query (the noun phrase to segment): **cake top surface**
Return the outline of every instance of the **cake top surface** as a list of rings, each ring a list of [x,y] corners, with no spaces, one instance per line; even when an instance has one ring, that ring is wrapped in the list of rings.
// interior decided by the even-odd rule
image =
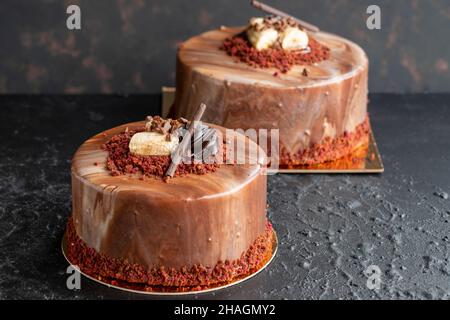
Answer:
[[[208,75],[222,81],[228,81],[232,83],[246,83],[279,87],[306,87],[336,82],[340,78],[345,79],[352,76],[361,69],[366,67],[368,60],[363,50],[355,43],[338,36],[322,32],[308,34],[310,39],[324,45],[330,49],[330,55],[328,59],[311,65],[303,64],[294,65],[287,73],[280,73],[278,69],[272,68],[257,68],[236,60],[221,48],[225,40],[245,32],[249,27],[221,27],[220,29],[209,31],[188,40],[179,47],[178,59],[185,65],[200,73]]]
[[[214,172],[202,175],[191,174],[171,179],[166,183],[159,179],[150,177],[145,178],[132,174],[126,174],[113,176],[107,166],[108,152],[102,146],[115,136],[125,132],[138,131],[145,126],[146,122],[134,122],[113,128],[98,134],[84,142],[76,152],[72,162],[72,174],[77,176],[90,186],[94,188],[114,188],[123,192],[140,190],[139,194],[144,194],[149,200],[161,198],[187,201],[194,199],[214,197],[225,193],[234,192],[253,180],[256,176],[261,174],[261,164],[264,160],[264,152],[260,153],[253,163],[246,159],[246,164],[223,164]],[[244,139],[247,145],[257,146],[254,142],[240,134],[236,134],[236,139]],[[220,130],[223,134],[226,130],[219,126],[207,125]],[[228,138],[223,142],[228,145]],[[235,142],[235,148],[239,145]],[[244,156],[248,158],[248,152]]]

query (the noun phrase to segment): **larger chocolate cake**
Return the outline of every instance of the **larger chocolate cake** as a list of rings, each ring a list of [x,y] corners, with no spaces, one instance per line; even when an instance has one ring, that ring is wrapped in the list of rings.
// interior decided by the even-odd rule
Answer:
[[[290,20],[277,17],[253,18],[248,26],[234,28],[222,27],[191,38],[180,46],[177,56],[176,100],[171,112],[173,116],[191,116],[195,106],[203,100],[209,107],[204,120],[231,128],[280,129],[280,165],[302,165],[315,164],[338,159],[368,142],[369,128],[367,109],[368,79],[368,60],[363,50],[353,42],[332,34],[321,32],[307,32]]]
[[[258,270],[272,255],[273,230],[266,217],[266,176],[262,173],[261,158],[265,154],[259,153],[257,161],[247,164],[227,163],[181,163],[176,170],[175,177],[166,181],[162,177],[170,162],[170,150],[179,143],[166,128],[175,124],[177,128],[187,124],[185,120],[164,120],[157,117],[145,122],[130,123],[106,131],[91,138],[81,145],[73,158],[72,177],[73,210],[66,233],[67,255],[72,264],[78,265],[82,271],[96,278],[121,283],[141,285],[152,291],[157,286],[166,287],[191,288],[229,283]],[[229,145],[231,140],[224,140],[219,144],[224,151]],[[242,135],[236,134],[235,138],[250,141]],[[223,133],[225,129],[218,127],[212,128]],[[212,127],[203,126],[207,131]]]

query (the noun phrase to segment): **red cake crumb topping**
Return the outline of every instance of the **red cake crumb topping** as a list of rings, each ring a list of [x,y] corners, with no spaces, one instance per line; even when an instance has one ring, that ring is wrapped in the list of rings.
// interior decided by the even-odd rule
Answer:
[[[170,156],[143,156],[130,154],[129,144],[132,137],[135,133],[145,131],[145,128],[137,130],[127,130],[124,132],[116,135],[103,145],[103,149],[109,152],[106,164],[106,166],[113,176],[128,174],[139,174],[143,177],[163,177],[171,161]],[[174,176],[182,176],[188,174],[198,174],[200,175],[216,171],[221,165],[217,163],[210,164],[200,163],[189,163],[191,164],[180,163],[177,168]]]
[[[310,51],[308,52],[297,50],[284,50],[281,48],[272,48],[260,51],[253,47],[244,32],[231,38],[227,38],[221,47],[227,54],[238,60],[256,68],[275,68],[279,70],[283,73],[287,73],[294,65],[310,65],[329,59],[331,50],[314,39],[310,37],[309,42]]]
[[[340,136],[333,139],[328,137],[320,144],[315,144],[304,150],[294,154],[289,153],[282,145],[280,149],[280,163],[282,167],[297,166],[315,166],[330,161],[335,161],[347,155],[350,155],[358,147],[368,143],[369,140],[370,126],[369,118],[367,116],[363,123],[358,125],[353,132],[349,133],[347,132]]]
[[[200,290],[207,286],[218,284],[226,284],[253,273],[260,269],[270,258],[272,254],[274,232],[271,224],[267,222],[266,232],[257,238],[247,251],[243,253],[239,259],[232,261],[219,261],[216,265],[211,267],[200,265],[187,266],[177,269],[158,266],[149,269],[139,264],[131,263],[124,259],[118,259],[104,255],[91,248],[77,235],[72,218],[69,218],[65,236],[67,245],[67,255],[70,262],[78,267],[85,273],[100,280],[105,280],[112,284],[132,284],[142,286],[140,290],[154,291],[155,287],[188,287],[190,291]]]

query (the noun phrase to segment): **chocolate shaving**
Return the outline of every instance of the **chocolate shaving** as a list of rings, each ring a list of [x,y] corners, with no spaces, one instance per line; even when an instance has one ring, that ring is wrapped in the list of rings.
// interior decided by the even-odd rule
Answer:
[[[171,157],[171,163],[165,174],[165,175],[169,177],[173,177],[173,176],[176,171],[178,165],[181,161],[188,148],[191,144],[190,145],[191,138],[206,108],[205,104],[201,103],[195,113],[193,119],[190,123],[187,131],[183,137],[181,142],[173,153]]]
[[[309,73],[307,69],[305,68],[304,67],[302,74],[304,77],[308,77],[309,75]]]
[[[276,16],[268,16],[263,18],[263,23],[261,24],[256,24],[250,25],[249,29],[254,27],[255,31],[260,31],[272,28],[279,32],[281,32],[285,31],[287,27],[292,27],[296,28],[303,29],[301,25],[297,23],[294,19]]]
[[[171,134],[172,134],[178,129],[183,126],[185,126],[188,122],[185,118],[173,119],[164,119],[159,116],[147,116],[147,122],[145,126],[146,131],[151,132],[155,132],[160,133],[165,135],[169,134],[169,139]]]

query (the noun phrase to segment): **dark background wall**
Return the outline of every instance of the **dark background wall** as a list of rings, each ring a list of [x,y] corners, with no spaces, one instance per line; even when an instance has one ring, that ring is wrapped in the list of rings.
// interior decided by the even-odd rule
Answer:
[[[261,13],[249,5],[247,0],[153,0],[27,0],[1,0],[0,8],[0,93],[159,93],[161,85],[174,85],[175,55],[177,46],[182,40],[201,32],[222,25],[243,25],[251,17]],[[450,17],[450,0],[442,0],[265,0],[270,4],[315,24],[325,30],[345,36],[359,43],[367,52],[371,61],[370,91],[385,92],[433,92],[450,91],[450,41],[449,37]],[[82,31],[69,31],[66,27],[66,9],[69,4],[80,4],[82,15]],[[382,10],[382,31],[371,31],[366,28],[366,8],[371,4],[378,4]]]

